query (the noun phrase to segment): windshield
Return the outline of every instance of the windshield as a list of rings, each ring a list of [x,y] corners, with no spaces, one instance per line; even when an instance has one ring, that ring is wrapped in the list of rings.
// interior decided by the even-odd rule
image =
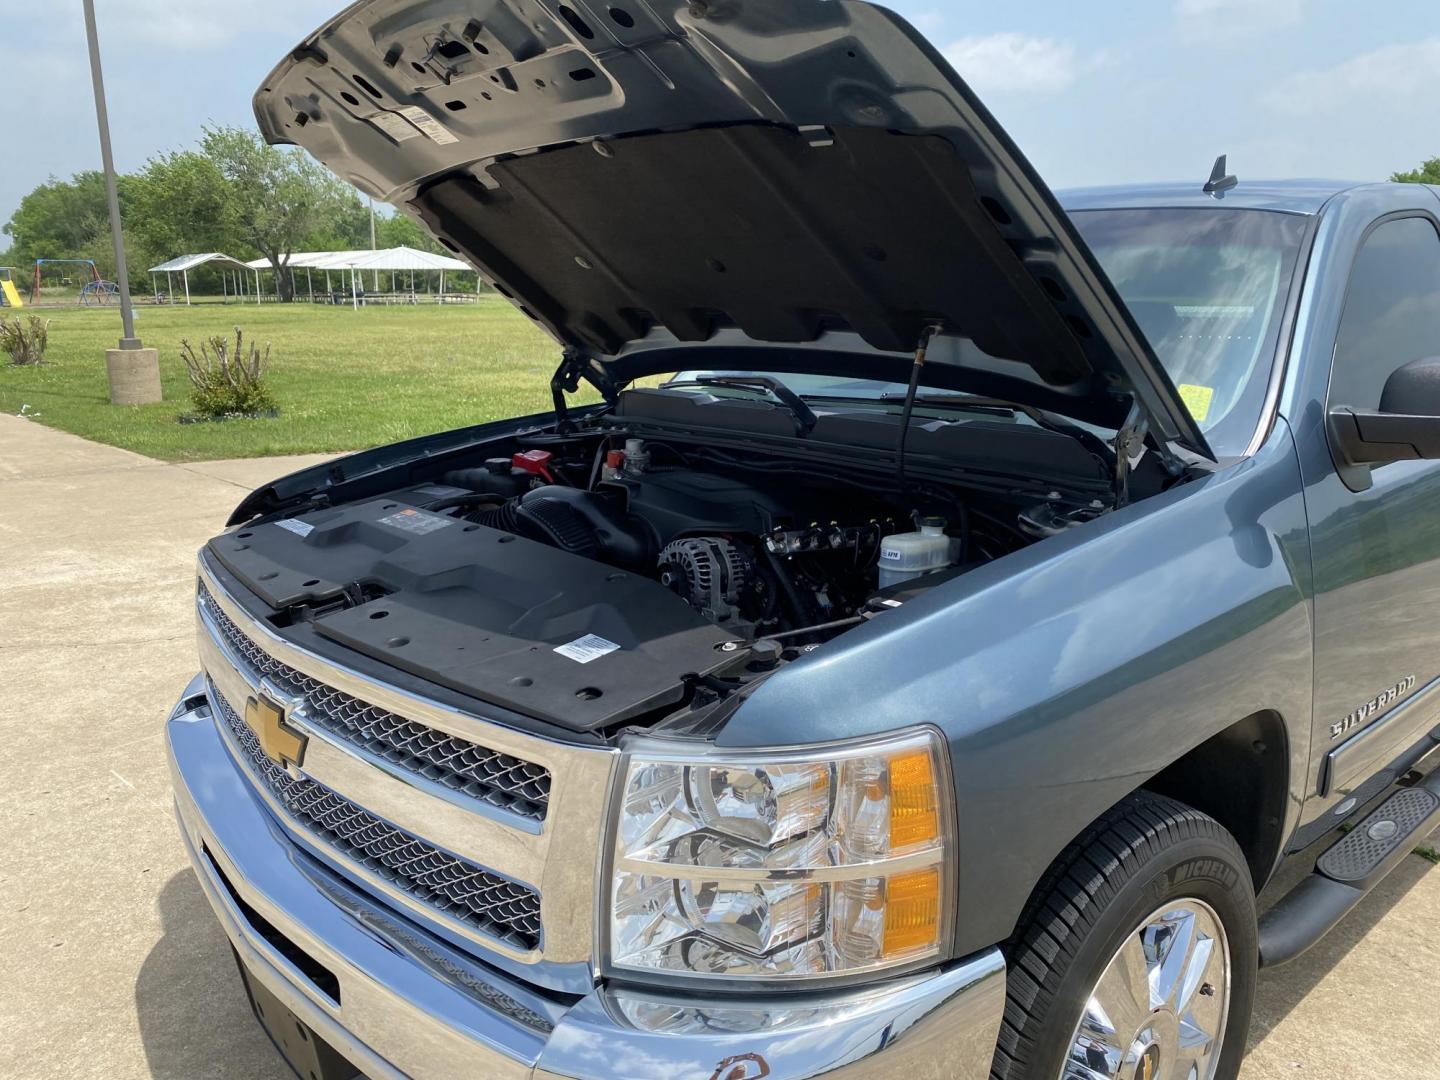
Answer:
[[[1219,208],[1102,210],[1073,213],[1072,219],[1122,297],[1217,454],[1231,456],[1244,452],[1258,421],[1275,352],[1281,316],[1307,222],[1304,217],[1279,212]]]
[[[1123,298],[1215,453],[1221,458],[1243,455],[1257,426],[1276,352],[1280,321],[1308,221],[1303,215],[1216,206],[1198,208],[1089,210],[1072,213],[1072,220]],[[905,385],[831,375],[786,373],[768,375],[806,399],[849,398],[873,400],[877,407],[898,407],[894,399],[904,395]],[[983,366],[988,359],[970,341],[958,341],[958,366]],[[740,371],[685,371],[676,378],[677,385],[704,374],[746,374]],[[967,395],[952,393],[959,408]],[[724,389],[721,394],[742,394],[741,389]]]

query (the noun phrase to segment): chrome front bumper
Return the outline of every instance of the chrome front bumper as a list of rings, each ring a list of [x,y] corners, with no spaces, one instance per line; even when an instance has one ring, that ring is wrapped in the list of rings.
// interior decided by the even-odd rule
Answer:
[[[181,833],[205,893],[246,969],[312,1030],[372,1078],[531,1077],[678,1080],[876,1076],[978,1080],[988,1076],[1004,1004],[1005,974],[999,952],[993,949],[937,971],[846,994],[699,999],[601,985],[579,999],[544,993],[469,957],[330,873],[290,842],[228,752],[198,676],[167,721],[167,740]]]

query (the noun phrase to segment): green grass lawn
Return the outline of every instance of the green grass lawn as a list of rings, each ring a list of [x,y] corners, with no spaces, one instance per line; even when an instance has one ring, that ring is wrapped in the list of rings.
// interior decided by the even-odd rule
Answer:
[[[156,405],[119,407],[109,404],[103,352],[121,336],[118,309],[41,308],[32,312],[52,320],[47,364],[36,368],[15,367],[0,355],[0,411],[14,416],[26,405],[40,423],[165,460],[195,460],[357,449],[549,408],[549,378],[558,363],[559,347],[502,299],[488,298],[472,305],[365,308],[361,310],[304,304],[251,306],[198,304],[192,308],[137,306],[137,331],[146,345],[159,348],[165,402]],[[217,333],[232,336],[235,324],[262,345],[272,344],[270,378],[281,409],[279,418],[183,424],[177,418],[190,410],[188,379],[179,353],[182,338],[195,344]]]

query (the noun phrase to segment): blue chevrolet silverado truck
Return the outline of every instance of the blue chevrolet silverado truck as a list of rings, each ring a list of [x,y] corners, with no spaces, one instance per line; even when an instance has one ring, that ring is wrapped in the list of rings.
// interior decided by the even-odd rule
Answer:
[[[1440,781],[1423,767],[1440,736],[1440,297],[1440,196],[1422,185],[1239,182],[1219,166],[1207,183],[1075,192],[1057,201],[940,54],[893,13],[860,1],[363,0],[317,31],[272,73],[255,98],[261,128],[413,217],[557,341],[553,411],[373,449],[281,479],[249,495],[198,558],[201,667],[167,723],[181,833],[260,1021],[300,1076],[747,1079],[826,1076],[1041,1080],[1213,1080],[1238,1074],[1259,970],[1315,943],[1440,820]],[[1256,893],[1293,859],[1299,883],[1261,915]]]

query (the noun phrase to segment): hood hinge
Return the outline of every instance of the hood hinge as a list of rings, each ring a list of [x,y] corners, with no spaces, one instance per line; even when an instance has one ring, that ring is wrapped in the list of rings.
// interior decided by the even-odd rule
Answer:
[[[1115,460],[1114,490],[1115,508],[1120,509],[1130,502],[1129,481],[1131,471],[1145,451],[1145,441],[1149,432],[1149,420],[1141,404],[1136,400],[1133,404],[1122,427],[1118,431],[1114,440]]]
[[[608,403],[614,404],[619,389],[604,371],[596,369],[601,366],[592,362],[592,358],[578,350],[568,349],[563,353],[561,363],[552,377],[550,386],[559,431],[572,430],[564,395],[578,391],[581,380],[588,382],[597,389]]]
[[[1129,482],[1132,471],[1147,451],[1146,443],[1149,442],[1162,468],[1173,477],[1181,475],[1186,467],[1184,461],[1174,453],[1174,449],[1154,435],[1149,416],[1137,398],[1132,405],[1124,424],[1117,433],[1114,441],[1115,459],[1114,490],[1115,509],[1123,508],[1130,502]]]

